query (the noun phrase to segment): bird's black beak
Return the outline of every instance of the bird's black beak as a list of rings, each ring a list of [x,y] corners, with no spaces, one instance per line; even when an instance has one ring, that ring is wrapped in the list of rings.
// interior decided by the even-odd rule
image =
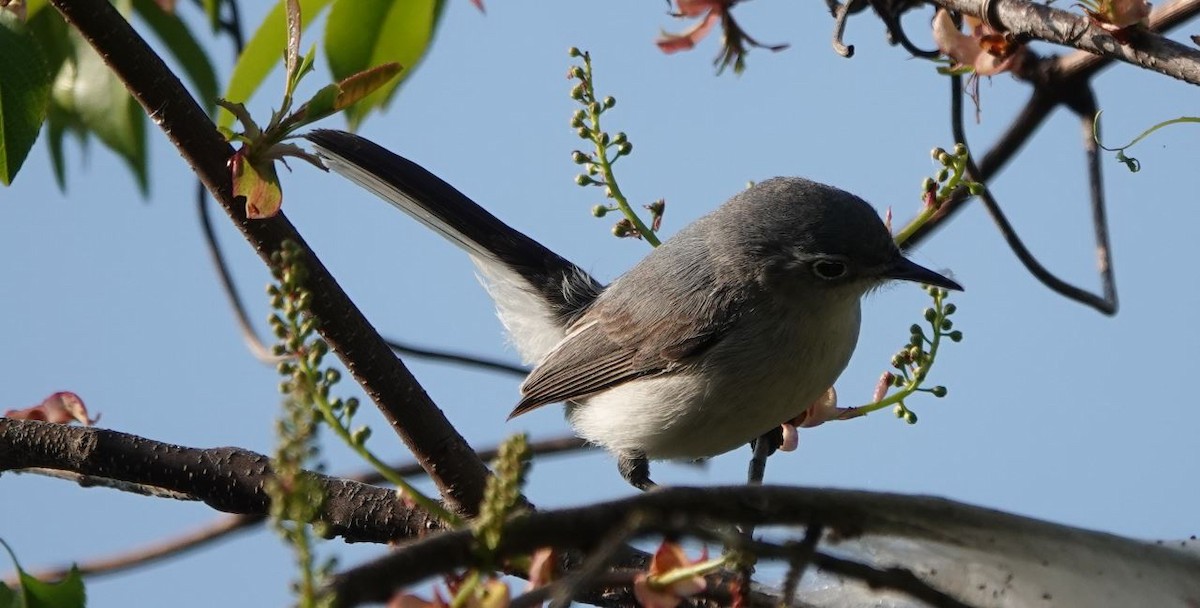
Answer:
[[[962,287],[956,282],[938,273],[924,267],[904,257],[898,257],[895,263],[886,273],[887,278],[912,281],[956,291],[963,291]]]

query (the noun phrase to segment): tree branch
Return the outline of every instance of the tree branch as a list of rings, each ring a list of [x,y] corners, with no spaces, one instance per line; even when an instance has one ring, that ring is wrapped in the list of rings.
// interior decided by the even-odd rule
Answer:
[[[107,0],[51,0],[53,4],[100,54],[190,165],[265,263],[286,239],[298,243],[304,252],[313,295],[311,313],[320,319],[320,333],[380,409],[392,427],[425,468],[451,506],[472,514],[481,502],[487,469],[325,268],[283,214],[269,220],[247,220],[243,203],[232,196],[230,172],[225,163],[234,151],[176,77]]]
[[[1042,521],[934,497],[860,491],[769,486],[730,486],[705,488],[663,487],[627,498],[574,508],[527,513],[507,523],[495,560],[524,555],[545,546],[591,551],[631,521],[638,524],[633,536],[659,535],[716,538],[711,530],[732,524],[764,526],[805,526],[819,523],[839,540],[867,535],[899,538],[947,547],[984,551],[1005,563],[1027,560],[1035,569],[1057,568],[1086,580],[1097,570],[1125,573],[1107,584],[1119,585],[1149,577],[1176,586],[1164,589],[1165,594],[1200,592],[1200,557],[1161,546]],[[382,558],[338,574],[331,586],[341,607],[388,600],[395,591],[439,573],[482,564],[470,530],[438,532],[412,542]],[[904,569],[877,568],[852,562],[839,564],[820,552],[812,557],[817,566],[890,589],[916,583],[936,594],[946,595]],[[960,589],[961,594],[976,593],[974,584]]]
[[[263,487],[273,474],[269,458],[251,451],[228,447],[201,449],[163,443],[115,431],[34,421],[0,418],[0,471],[34,468],[54,469],[160,488],[188,495],[220,511],[246,515],[267,515],[269,499]],[[386,543],[423,534],[441,525],[422,511],[405,506],[392,490],[348,480],[313,473],[327,499],[320,518],[329,524],[331,533],[352,542]]]
[[[1193,84],[1200,85],[1200,50],[1189,47],[1148,30],[1136,32],[1129,44],[1121,44],[1106,31],[1092,24],[1086,16],[1022,0],[933,0],[936,4],[959,13],[972,15],[989,22],[999,30],[1010,32],[1020,38],[1032,38],[1074,48],[1139,66]]]

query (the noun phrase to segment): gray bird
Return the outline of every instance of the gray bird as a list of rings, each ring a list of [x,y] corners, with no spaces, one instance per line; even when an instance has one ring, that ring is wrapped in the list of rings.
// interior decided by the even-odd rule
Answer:
[[[697,460],[721,454],[751,442],[799,415],[832,385],[848,363],[859,336],[861,296],[890,279],[909,280],[961,291],[959,284],[904,257],[874,209],[862,199],[835,188],[801,178],[774,178],[756,184],[678,232],[612,284],[604,288],[585,271],[507,225],[427,170],[357,135],[320,129],[307,136],[330,168],[376,194],[469,252],[521,357],[537,364],[520,388],[522,397],[509,418],[551,403],[565,402],[567,419],[579,436],[616,454],[622,476],[641,490],[651,487],[648,460]]]

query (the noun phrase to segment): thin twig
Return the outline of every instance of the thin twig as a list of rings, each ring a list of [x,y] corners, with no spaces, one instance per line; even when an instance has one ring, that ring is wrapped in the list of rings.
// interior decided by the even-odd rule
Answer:
[[[781,606],[792,606],[799,583],[815,556],[817,547],[824,533],[824,526],[819,523],[812,523],[807,527],[805,535],[801,542],[795,545],[795,551],[789,561],[789,568],[785,579],[781,596]]]
[[[613,529],[591,552],[580,568],[555,584],[551,597],[550,608],[567,608],[584,588],[590,587],[605,571],[616,554],[625,547],[626,542],[642,527],[642,516],[637,512],[633,512],[627,521]]]
[[[211,261],[217,272],[220,285],[228,303],[233,310],[238,327],[244,341],[254,357],[261,362],[269,364],[277,363],[282,358],[273,354],[257,335],[237,287],[233,279],[223,252],[219,246],[213,225],[207,209],[207,191],[202,182],[197,182],[196,204],[205,243]]]
[[[169,537],[131,550],[117,553],[110,556],[79,562],[74,565],[80,574],[86,577],[119,573],[135,568],[148,565],[207,546],[236,532],[247,530],[265,521],[265,515],[235,515],[223,517],[182,535]],[[33,571],[38,579],[50,581],[60,580],[71,572],[71,568],[58,567]]]
[[[1077,89],[1088,86],[1088,81],[1102,69],[1113,64],[1113,58],[1096,55],[1084,50],[1057,59],[1051,58],[1029,62],[1029,68],[1015,74],[1018,78],[1029,80],[1035,87],[1026,104],[1001,137],[978,162],[979,175],[974,179],[986,183],[1004,167],[1029,140],[1057,105],[1064,102]],[[1200,0],[1181,0],[1155,9],[1150,16],[1148,30],[1165,32],[1178,26],[1188,19],[1200,13]],[[972,198],[962,189],[944,203],[938,214],[913,234],[905,246],[914,247],[922,242],[964,208],[964,203]]]
[[[424,347],[402,342],[389,338],[384,338],[388,345],[397,353],[434,361],[459,364],[469,368],[477,368],[522,377],[527,376],[531,370],[527,367],[491,358],[447,350]]]
[[[985,182],[979,195],[980,199],[1006,242],[1020,261],[1033,276],[1053,291],[1069,299],[1082,303],[1108,315],[1116,313],[1115,287],[1112,280],[1111,265],[1107,240],[1107,227],[1104,223],[1104,212],[1102,190],[1091,179],[1094,216],[1098,242],[1097,246],[1102,252],[1100,274],[1104,284],[1105,296],[1103,297],[1065,282],[1045,268],[1027,248],[1001,209]],[[955,141],[968,146],[963,119],[963,96],[960,76],[951,76],[951,125]],[[981,172],[969,156],[967,162],[967,175],[971,180],[981,181]],[[1098,177],[1098,162],[1092,175]]]

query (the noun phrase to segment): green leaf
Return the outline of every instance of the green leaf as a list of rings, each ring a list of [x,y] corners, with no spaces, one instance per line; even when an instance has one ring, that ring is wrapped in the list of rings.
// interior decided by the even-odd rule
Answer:
[[[214,33],[219,31],[221,24],[220,16],[222,0],[201,0],[204,11],[208,19],[209,25],[211,29]]]
[[[234,102],[247,102],[274,68],[283,60],[286,44],[286,20],[284,0],[280,0],[264,19],[255,33],[246,45],[234,68],[225,92],[221,97]],[[300,0],[302,14],[310,16],[301,25],[306,28],[332,0]],[[219,127],[227,128],[232,125],[233,115],[221,109],[218,113],[217,123]]]
[[[328,85],[317,92],[305,106],[305,124],[314,122],[352,105],[386,84],[403,70],[398,63],[387,63],[353,75],[335,84]]]
[[[50,583],[41,581],[31,576],[22,570],[10,547],[1,539],[0,544],[10,555],[18,574],[19,587],[14,592],[5,585],[0,584],[0,588],[8,592],[0,592],[0,607],[11,606],[25,608],[83,608],[86,603],[86,596],[82,577],[77,568],[73,567],[67,577],[58,582]]]
[[[444,6],[444,0],[338,0],[331,9],[327,22],[324,46],[334,80],[341,81],[355,74],[385,63],[396,62],[405,68],[399,78],[389,82],[347,110],[347,118],[351,129],[355,128],[372,109],[386,107],[402,82],[409,77],[426,53],[432,40]]]
[[[69,35],[75,46],[75,62],[65,62],[54,84],[54,96],[63,108],[73,113],[83,128],[95,134],[107,146],[124,159],[132,171],[142,193],[148,192],[145,115],[121,82],[91,47],[77,34],[73,32]]]
[[[264,219],[272,217],[278,213],[282,202],[282,191],[274,163],[269,160],[257,161],[247,158],[243,151],[239,151],[232,160],[233,164],[233,195],[245,197],[246,215],[248,219]]]
[[[176,13],[167,13],[155,0],[134,0],[134,9],[165,45],[192,83],[202,106],[210,112],[214,109],[218,88],[215,72],[207,54],[186,25]]]
[[[47,66],[32,35],[13,13],[0,10],[0,57],[4,58],[0,63],[0,183],[10,185],[34,143],[47,114],[51,81]]]

